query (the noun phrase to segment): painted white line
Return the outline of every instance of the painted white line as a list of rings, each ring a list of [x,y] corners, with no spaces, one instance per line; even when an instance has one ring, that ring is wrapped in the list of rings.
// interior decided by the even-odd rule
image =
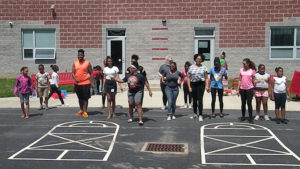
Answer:
[[[58,143],[54,144],[50,144],[38,146],[31,147],[30,149],[40,148],[47,147],[55,146],[60,145],[68,144],[72,143],[76,143],[76,142],[72,140],[72,141]],[[79,142],[84,141],[88,141],[98,139],[107,137],[112,136],[113,136],[112,133],[111,135],[107,135],[99,137],[86,139],[81,140],[77,140],[78,142],[81,141]],[[50,134],[50,135],[55,137],[57,135]]]
[[[216,130],[214,129],[223,130],[252,130],[250,131],[257,130],[262,130],[262,131],[266,129],[262,129],[250,128],[205,128],[205,130]],[[217,125],[216,127],[218,127]]]
[[[201,160],[202,164],[226,165],[247,165],[268,166],[300,166],[300,158],[280,141],[272,131],[266,127],[254,124],[240,123],[215,123],[213,124],[209,124],[201,126],[200,134],[201,152]],[[204,160],[206,155],[209,156],[246,156],[251,163],[234,163],[230,162],[226,163],[212,163],[208,162],[208,163]],[[261,136],[256,136],[234,135],[205,135],[205,130],[241,130],[241,135],[243,131],[251,129],[253,132],[258,131],[267,131]],[[295,158],[298,162],[291,164],[284,164],[279,162],[270,164],[261,163],[257,164],[252,157],[254,156],[260,156],[262,159],[264,155],[268,158],[273,158],[270,156],[278,156],[276,157],[285,156]],[[213,140],[225,143],[232,144],[233,146],[215,150],[210,152],[205,152],[205,137],[209,140]],[[249,148],[266,151],[266,153],[251,153],[215,153],[229,149],[238,148],[243,147]],[[281,151],[260,147],[250,145],[266,141],[268,140],[276,140],[277,146],[282,147],[285,151]],[[223,140],[226,138],[249,138],[256,138],[256,141],[252,141],[247,143],[241,144],[236,143],[229,141]],[[235,126],[243,126],[236,129]],[[263,145],[265,144],[260,144]]]
[[[66,149],[70,152],[95,152],[106,153],[107,151],[92,150],[82,150],[70,149]],[[29,149],[27,150],[38,151],[63,151],[61,150],[66,151],[63,149],[45,149],[41,148],[43,149],[35,148],[33,149]]]
[[[253,129],[254,131],[255,128],[251,126],[237,125],[234,126],[245,127],[247,128],[238,128],[239,129],[247,129],[248,128],[249,129]],[[229,125],[218,125],[213,128],[215,129],[220,129],[218,128],[223,129],[228,129],[226,128],[220,128],[222,127],[226,127]],[[235,128],[229,128],[232,129],[237,129]]]
[[[60,124],[55,126],[48,132],[40,138],[35,141],[26,147],[9,157],[8,159],[17,160],[36,160],[53,161],[57,160],[64,161],[107,161],[113,149],[119,129],[119,125],[115,123],[111,122],[102,121],[96,122],[93,121],[93,125],[101,125],[99,126],[89,126],[86,124],[90,124],[89,121],[76,121],[74,122],[68,122]],[[57,151],[62,152],[59,157],[51,159],[47,158],[15,158],[20,154],[27,150],[34,151]],[[90,127],[95,128],[99,128],[99,131],[101,131],[101,128],[110,128],[115,129],[113,133],[54,133],[54,131],[59,128],[63,129],[64,128],[88,128]],[[63,158],[65,154],[72,151],[73,152],[86,152],[105,153],[103,159],[71,159]],[[93,149],[91,150],[86,150],[62,149],[44,148],[42,147],[47,147],[66,144],[72,144],[76,143]],[[100,139],[99,142],[103,138],[110,137],[113,136],[112,140],[108,141],[102,140],[102,141],[110,143],[107,151],[103,149],[92,145],[87,145],[92,141]],[[63,140],[57,140],[60,143],[37,146],[33,146],[43,139],[47,139],[47,136],[52,136]],[[91,135],[94,134],[97,136],[92,138],[79,140],[74,140],[63,137],[69,135]],[[72,123],[74,125],[85,125],[83,126],[77,126],[71,127]],[[61,142],[65,140],[68,142]],[[84,132],[88,132],[88,130]]]
[[[201,160],[202,164],[205,164],[206,162],[205,150],[204,139],[204,126],[202,126],[200,130],[200,140],[201,154]]]
[[[113,149],[116,139],[117,134],[115,134],[109,148],[104,158],[102,159],[105,161],[107,161],[109,156],[110,156],[111,153]],[[118,133],[119,129],[119,125],[116,125],[116,129],[115,133]]]
[[[264,154],[250,153],[215,153],[213,154],[207,154],[205,155],[212,156],[224,155],[233,156],[238,156],[245,155],[250,154],[248,155],[263,156],[289,156],[293,154],[277,154],[279,153],[275,154],[270,154],[272,153],[268,154]]]
[[[253,138],[251,137],[256,138],[268,138],[266,137],[271,138],[273,138],[273,136],[248,136],[234,135],[206,135],[203,137],[224,137],[228,138],[233,137],[243,137],[248,138],[246,137]]]
[[[256,163],[252,157],[248,154],[246,154],[246,156],[249,160],[251,163],[252,164],[256,164]]]
[[[61,154],[57,159],[57,160],[61,160],[66,153],[68,153],[68,150],[65,150],[65,151],[61,153]]]
[[[300,166],[300,165],[296,164],[256,164],[252,166],[277,166],[292,167],[296,167]],[[216,165],[224,165],[229,166],[227,165],[233,166],[231,165],[236,166],[240,165],[243,166],[248,165],[248,166],[252,164],[246,163],[207,163],[205,164]]]
[[[94,122],[92,121],[88,122],[91,124]]]

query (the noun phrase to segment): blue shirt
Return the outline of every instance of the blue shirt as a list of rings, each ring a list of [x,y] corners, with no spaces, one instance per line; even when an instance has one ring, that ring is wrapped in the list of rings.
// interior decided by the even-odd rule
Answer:
[[[227,69],[223,67],[222,69],[221,67],[221,71],[215,71],[215,69],[213,68],[210,69],[211,83],[211,88],[223,89],[223,85],[222,81],[224,75],[226,74],[227,74],[226,70]],[[221,74],[225,74],[223,75]]]

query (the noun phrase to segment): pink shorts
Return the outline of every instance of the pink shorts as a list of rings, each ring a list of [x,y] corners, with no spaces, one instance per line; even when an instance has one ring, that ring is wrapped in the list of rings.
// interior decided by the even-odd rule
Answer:
[[[268,94],[268,90],[267,89],[265,90],[254,90],[255,97],[268,97],[269,95]]]

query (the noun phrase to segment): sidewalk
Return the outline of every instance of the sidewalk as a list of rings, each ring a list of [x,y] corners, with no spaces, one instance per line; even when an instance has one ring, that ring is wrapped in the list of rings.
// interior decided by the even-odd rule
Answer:
[[[159,91],[153,91],[152,99],[149,95],[147,90],[145,93],[143,107],[146,108],[158,108],[162,106],[162,93]],[[223,96],[224,105],[224,109],[239,110],[241,105],[240,97],[236,96]],[[11,97],[7,98],[0,98],[0,108],[19,108],[20,106],[19,102],[19,98],[15,97]],[[128,108],[127,89],[125,91],[116,95],[116,105],[121,107]],[[77,97],[75,93],[68,93],[66,99],[65,97],[65,102],[71,107],[78,107],[78,101]],[[89,101],[89,107],[102,107],[102,99],[101,95],[93,95]],[[300,111],[300,102],[290,101],[292,102],[286,102],[287,111]],[[204,109],[211,109],[211,97],[210,93],[205,92],[204,97]],[[30,98],[30,108],[39,108],[39,98]],[[177,101],[177,106],[181,107],[184,105],[183,92],[181,88],[179,94]],[[49,107],[57,106],[60,105],[60,101],[57,99],[55,100],[51,98],[49,101]],[[274,110],[274,102],[269,100],[268,103],[269,110],[272,111]],[[217,97],[216,106],[216,110],[218,113],[219,105]],[[255,99],[253,99],[253,108],[255,111]]]

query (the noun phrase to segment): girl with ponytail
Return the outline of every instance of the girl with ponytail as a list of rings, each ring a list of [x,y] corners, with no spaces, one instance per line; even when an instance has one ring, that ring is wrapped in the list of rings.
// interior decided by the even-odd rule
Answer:
[[[245,119],[246,104],[247,102],[249,117],[249,123],[253,123],[252,112],[252,100],[254,92],[254,84],[256,69],[255,64],[248,58],[244,58],[242,64],[243,64],[243,68],[241,68],[239,73],[240,79],[239,83],[238,84],[237,94],[240,94],[241,96],[241,104],[242,116],[240,119],[241,122],[246,120]]]

